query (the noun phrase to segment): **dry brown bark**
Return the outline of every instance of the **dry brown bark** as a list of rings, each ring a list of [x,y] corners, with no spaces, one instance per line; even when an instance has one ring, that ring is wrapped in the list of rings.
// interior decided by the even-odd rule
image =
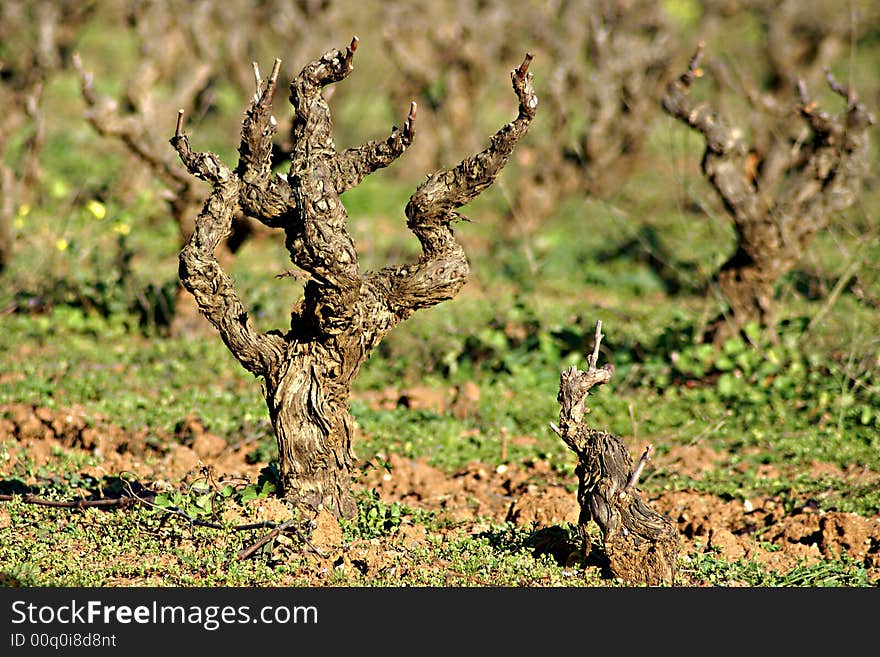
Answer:
[[[532,121],[538,103],[528,70],[530,55],[510,75],[519,103],[518,115],[493,135],[489,147],[450,169],[430,174],[411,197],[405,211],[408,226],[422,244],[422,254],[416,261],[362,273],[340,195],[401,156],[414,138],[415,102],[401,130],[395,127],[388,138],[338,152],[333,141],[330,109],[322,91],[351,74],[357,38],[343,51],[333,49],[305,66],[290,84],[290,101],[294,112],[291,162],[287,175],[275,175],[272,169],[272,142],[278,125],[270,110],[281,64],[278,59],[265,85],[257,73],[257,92],[242,124],[238,166],[232,170],[211,152],[193,152],[182,129],[182,111],[172,143],[189,172],[212,185],[190,241],[180,253],[179,278],[242,366],[263,380],[265,397],[277,441],[281,494],[299,508],[327,508],[338,517],[352,517],[357,511],[351,490],[353,424],[348,407],[351,383],[374,348],[393,327],[416,311],[454,297],[466,282],[469,268],[465,252],[454,236],[452,225],[463,217],[456,211],[492,184]],[[256,332],[230,280],[215,256],[215,250],[230,229],[232,220],[238,210],[283,233],[291,261],[308,276],[302,297],[292,310],[289,329]]]
[[[641,497],[636,485],[652,448],[648,446],[635,468],[626,447],[619,437],[604,431],[590,428],[583,420],[589,410],[585,404],[591,388],[609,382],[614,371],[612,364],[596,368],[602,335],[600,320],[596,327],[594,350],[588,359],[588,369],[584,372],[572,366],[561,373],[558,397],[560,405],[559,424],[551,427],[577,456],[578,500],[580,511],[578,526],[584,555],[589,554],[591,547],[587,523],[594,520],[602,532],[605,552],[612,574],[628,583],[654,585],[674,585],[679,539],[672,521],[664,515],[653,511]]]
[[[732,219],[738,240],[737,248],[714,277],[729,306],[729,312],[712,322],[706,332],[705,338],[719,344],[753,321],[767,329],[771,337],[775,337],[773,302],[776,283],[799,261],[813,236],[827,226],[832,216],[853,204],[868,173],[869,128],[875,120],[851,90],[839,84],[828,73],[827,78],[832,90],[846,100],[846,111],[839,117],[824,112],[810,99],[805,84],[799,80],[789,119],[798,116],[804,120],[805,130],[798,140],[777,141],[755,161],[756,150],[743,141],[744,130],[733,126],[707,103],[698,101],[690,96],[691,84],[703,74],[700,65],[704,46],[700,44],[684,73],[668,85],[663,101],[664,111],[704,135],[706,146],[701,164],[703,174],[718,194]]]
[[[597,322],[595,343],[586,371],[571,366],[559,377],[559,426],[550,425],[579,460],[574,471],[578,478],[577,500],[581,508],[578,525],[584,556],[590,553],[589,521],[594,521],[602,532],[605,553],[612,573],[627,583],[652,586],[674,584],[679,547],[678,533],[669,518],[651,509],[641,497],[636,485],[652,448],[649,444],[636,467],[620,438],[605,431],[589,428],[583,417],[591,411],[585,406],[592,387],[610,382],[615,368],[610,363],[598,368],[599,346],[602,340],[602,322]]]
[[[110,96],[98,92],[92,72],[86,70],[77,52],[71,59],[80,77],[81,94],[86,106],[86,118],[97,134],[118,143],[130,161],[121,170],[113,192],[121,199],[131,199],[149,181],[159,182],[161,194],[178,229],[181,245],[189,241],[206,196],[205,187],[186,170],[174,153],[167,148],[167,120],[179,107],[186,107],[189,115],[206,119],[216,112],[217,88],[229,82],[242,89],[249,89],[253,78],[252,60],[256,51],[270,51],[280,42],[291,52],[304,53],[328,31],[328,24],[341,25],[339,8],[321,5],[279,3],[218,3],[207,0],[154,0],[131,3],[103,13],[113,19],[114,29],[125,30],[137,45],[139,57],[136,68],[126,78],[125,86],[118,95]],[[175,335],[210,329],[198,314],[193,297],[180,286],[173,301],[170,330]],[[240,213],[234,217],[232,230],[221,245],[221,260],[229,261],[250,238],[269,232],[262,224]],[[276,144],[276,162],[285,155],[283,142]]]

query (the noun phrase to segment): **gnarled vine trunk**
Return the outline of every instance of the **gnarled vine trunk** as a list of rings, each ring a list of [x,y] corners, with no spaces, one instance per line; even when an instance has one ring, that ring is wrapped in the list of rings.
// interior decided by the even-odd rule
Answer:
[[[709,105],[690,96],[690,86],[703,73],[700,64],[704,47],[700,43],[684,74],[668,84],[662,107],[667,113],[703,135],[706,146],[701,164],[703,173],[718,194],[733,221],[738,240],[737,248],[716,273],[716,281],[729,306],[729,314],[713,321],[705,337],[718,345],[753,321],[767,329],[775,339],[775,320],[772,308],[775,284],[799,261],[813,236],[827,227],[830,217],[854,204],[868,171],[869,129],[875,120],[851,90],[837,83],[829,73],[826,78],[832,90],[847,100],[845,113],[840,118],[824,112],[808,96],[804,82],[797,84],[798,98],[793,112],[805,121],[810,133],[800,140],[777,140],[756,165],[748,160],[757,149],[747,147],[742,138],[743,131],[733,127]]]
[[[333,142],[330,110],[322,89],[350,75],[357,37],[345,51],[332,50],[305,66],[290,85],[290,101],[294,111],[292,160],[286,176],[272,173],[272,140],[278,125],[270,111],[280,66],[278,59],[265,86],[257,71],[257,90],[242,126],[238,166],[232,171],[214,153],[193,153],[182,129],[183,111],[172,143],[189,172],[213,185],[190,240],[180,253],[180,279],[242,366],[265,382],[265,396],[278,446],[281,494],[300,508],[328,509],[338,517],[352,517],[357,511],[351,491],[353,425],[348,406],[351,383],[373,349],[392,328],[415,312],[454,297],[466,282],[469,270],[466,255],[454,236],[452,224],[461,217],[456,210],[491,185],[534,118],[537,102],[528,71],[530,55],[510,75],[519,103],[518,115],[494,135],[488,148],[450,169],[432,174],[415,190],[406,207],[407,225],[423,246],[417,261],[362,273],[340,195],[403,154],[414,137],[415,102],[401,130],[394,127],[389,138],[339,152]],[[302,299],[293,307],[289,329],[260,333],[255,331],[231,281],[213,254],[239,211],[283,232],[292,262],[309,276]]]
[[[612,573],[628,583],[655,585],[674,583],[679,545],[678,535],[670,518],[651,509],[642,499],[635,486],[650,452],[650,445],[635,467],[625,446],[619,437],[604,431],[591,428],[582,420],[589,411],[585,405],[591,387],[609,382],[615,368],[609,364],[596,368],[601,337],[601,322],[597,322],[594,350],[588,361],[588,369],[583,371],[570,367],[561,373],[558,397],[560,405],[559,426],[550,425],[579,460],[575,470],[578,480],[577,498],[580,508],[578,527],[584,555],[590,552],[591,546],[587,523],[594,520],[602,532],[605,552]]]

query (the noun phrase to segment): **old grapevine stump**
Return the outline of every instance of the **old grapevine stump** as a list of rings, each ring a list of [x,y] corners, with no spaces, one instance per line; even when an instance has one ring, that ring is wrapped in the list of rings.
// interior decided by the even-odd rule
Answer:
[[[828,228],[833,218],[858,201],[863,184],[869,176],[870,130],[876,121],[863,103],[859,102],[853,89],[836,81],[829,71],[825,73],[830,90],[846,101],[845,111],[836,116],[825,111],[811,98],[802,79],[796,82],[796,98],[780,116],[789,117],[792,126],[803,120],[805,130],[794,138],[783,131],[767,145],[748,144],[744,136],[759,130],[738,128],[706,102],[690,95],[691,87],[704,73],[700,66],[705,46],[700,42],[684,73],[669,83],[661,103],[665,112],[704,136],[705,147],[701,163],[702,173],[717,193],[733,223],[738,246],[713,276],[730,309],[711,321],[703,338],[719,345],[753,322],[769,330],[771,339],[776,339],[774,304],[777,282],[797,265],[815,236]]]
[[[591,428],[582,420],[589,411],[585,403],[591,387],[609,382],[614,369],[611,363],[597,369],[596,364],[602,335],[600,320],[596,328],[594,351],[588,359],[588,370],[581,371],[572,366],[561,373],[558,400],[560,404],[559,425],[551,427],[577,456],[578,462],[575,470],[579,481],[577,497],[581,509],[578,524],[584,555],[591,551],[587,525],[591,519],[595,521],[603,534],[605,550],[612,573],[626,582],[657,585],[674,583],[675,564],[679,548],[678,536],[672,523],[667,517],[652,510],[641,498],[635,486],[650,452],[649,445],[635,469],[626,447],[617,436]]]
[[[290,84],[289,100],[293,110],[291,163],[286,174],[276,173],[271,153],[278,124],[271,112],[281,62],[277,59],[268,80],[264,81],[255,65],[256,91],[242,123],[238,165],[231,169],[213,152],[194,152],[184,131],[182,109],[171,142],[190,174],[212,185],[189,242],[180,253],[179,274],[182,285],[194,296],[199,308],[243,367],[260,379],[277,443],[280,494],[300,510],[328,510],[338,518],[351,518],[358,513],[352,485],[354,423],[349,411],[351,385],[363,364],[387,333],[415,312],[454,298],[467,281],[469,266],[465,251],[454,235],[453,225],[465,218],[457,211],[490,186],[509,160],[516,144],[526,133],[538,107],[527,56],[509,76],[518,102],[517,115],[494,134],[486,148],[449,169],[430,174],[416,189],[405,208],[406,225],[422,245],[420,257],[374,271],[364,271],[348,227],[349,216],[340,196],[371,174],[400,158],[414,138],[415,102],[401,129],[394,127],[389,137],[339,151],[334,143],[330,109],[323,89],[349,76],[358,42],[356,37],[345,50],[332,49],[305,66]],[[291,307],[290,326],[263,332],[256,330],[232,282],[215,253],[239,212],[281,232],[291,261],[306,280],[301,298]]]

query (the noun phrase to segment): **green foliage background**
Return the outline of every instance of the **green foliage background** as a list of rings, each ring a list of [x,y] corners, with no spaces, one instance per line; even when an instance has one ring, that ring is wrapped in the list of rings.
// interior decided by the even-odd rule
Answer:
[[[351,409],[364,440],[354,447],[365,462],[393,453],[422,458],[450,473],[472,460],[498,464],[500,431],[535,438],[530,445],[511,444],[508,461],[547,460],[559,473],[572,473],[573,457],[547,427],[556,417],[558,373],[569,365],[585,366],[597,319],[604,328],[601,361],[616,365],[614,380],[591,396],[591,422],[616,434],[652,441],[660,455],[676,446],[699,444],[729,455],[725,466],[698,479],[652,469],[640,484],[645,491],[697,490],[730,499],[777,495],[793,508],[811,499],[819,507],[875,517],[880,513],[880,491],[829,475],[809,475],[814,461],[880,473],[880,234],[876,144],[863,197],[817,237],[799,264],[777,287],[781,341],[773,345],[757,326],[717,351],[695,341],[704,320],[722,306],[719,296],[700,292],[734,245],[729,221],[698,170],[702,143],[657,108],[646,153],[627,181],[605,199],[576,195],[556,199],[552,214],[531,236],[506,238],[498,227],[509,208],[516,166],[465,211],[471,221],[456,228],[471,260],[472,280],[457,299],[417,314],[388,336],[357,378]],[[161,185],[146,179],[133,195],[117,196],[117,181],[129,163],[117,144],[98,138],[86,122],[75,73],[69,69],[55,76],[45,92],[46,142],[37,202],[19,208],[14,219],[14,254],[0,291],[0,405],[23,403],[59,408],[78,405],[129,430],[145,429],[161,442],[191,412],[231,443],[252,440],[255,460],[271,463],[274,444],[259,388],[213,336],[168,335],[166,323],[176,284],[179,237],[163,205]],[[144,516],[87,511],[76,515],[9,502],[5,507],[15,527],[33,522],[53,529],[24,535],[0,527],[0,560],[7,575],[31,585],[86,585],[139,576],[171,585],[253,585],[297,582],[297,561],[229,561],[242,536],[195,528],[175,547],[173,568],[157,556],[176,538],[140,532]],[[405,157],[390,169],[376,174],[343,197],[366,270],[416,255],[419,243],[406,231],[403,205],[427,172],[408,168]],[[426,559],[449,559],[479,581],[506,584],[599,585],[527,554],[529,535],[507,527],[473,540],[424,546]],[[333,107],[340,147],[382,135],[402,114],[378,91],[388,79],[375,17],[361,28],[357,67]],[[299,283],[274,277],[289,266],[281,241],[262,237],[247,243],[228,267],[255,322],[262,330],[285,326]],[[763,586],[864,586],[862,567],[845,560],[781,574],[704,557],[691,564],[693,575],[712,585],[736,580]],[[478,412],[470,419],[420,409],[376,410],[360,393],[420,384],[446,389],[473,380],[481,390]],[[98,13],[77,44],[105,93],[120,87],[138,55],[125,33],[110,32]],[[220,80],[214,113],[188,128],[194,149],[215,151],[234,163],[237,130],[249,92]],[[880,106],[880,33],[875,26],[834,61],[832,69],[874,107]],[[360,517],[345,532],[350,539],[379,537],[406,523],[435,527],[436,519],[399,505],[388,507],[365,491]],[[81,464],[72,461],[68,472],[42,472],[23,461],[8,471],[0,445],[0,487],[35,477],[45,480],[41,493],[62,498],[82,482],[69,479]],[[760,29],[733,18],[723,41],[709,46],[724,59],[759,66]],[[221,499],[183,488],[160,501],[208,518],[242,491],[230,491]],[[101,567],[83,573],[71,560],[46,561],[59,545],[95,545]],[[505,61],[481,84],[496,103],[479,99],[474,108],[512,107]],[[664,2],[685,43],[694,43],[698,2]],[[657,245],[651,235],[686,284],[673,295],[645,258]],[[537,58],[531,67],[541,96],[552,64]],[[136,563],[112,558],[134,541],[145,558]],[[436,126],[420,124],[416,140],[431,140]],[[769,480],[760,474],[768,464],[782,474]],[[350,35],[341,33],[327,48],[345,45]],[[408,584],[435,584],[412,572]],[[245,495],[270,494],[268,487],[256,487]],[[449,152],[450,165],[469,153]],[[171,137],[175,116],[167,116],[167,134]],[[534,137],[540,139],[540,107]]]

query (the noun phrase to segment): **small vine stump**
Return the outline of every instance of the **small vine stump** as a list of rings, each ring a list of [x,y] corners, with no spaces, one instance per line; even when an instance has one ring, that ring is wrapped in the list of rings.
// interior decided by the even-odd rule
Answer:
[[[601,340],[601,322],[597,322],[595,347],[586,372],[570,367],[561,373],[558,400],[560,404],[559,426],[551,426],[569,448],[577,455],[578,461],[575,472],[578,477],[579,530],[584,556],[591,551],[588,524],[591,519],[600,527],[611,572],[629,584],[674,585],[679,540],[675,527],[669,518],[651,509],[641,497],[636,484],[652,448],[648,446],[636,467],[620,438],[607,432],[590,428],[582,420],[587,412],[585,402],[591,387],[610,381],[614,367],[608,363],[600,369],[595,366]]]

